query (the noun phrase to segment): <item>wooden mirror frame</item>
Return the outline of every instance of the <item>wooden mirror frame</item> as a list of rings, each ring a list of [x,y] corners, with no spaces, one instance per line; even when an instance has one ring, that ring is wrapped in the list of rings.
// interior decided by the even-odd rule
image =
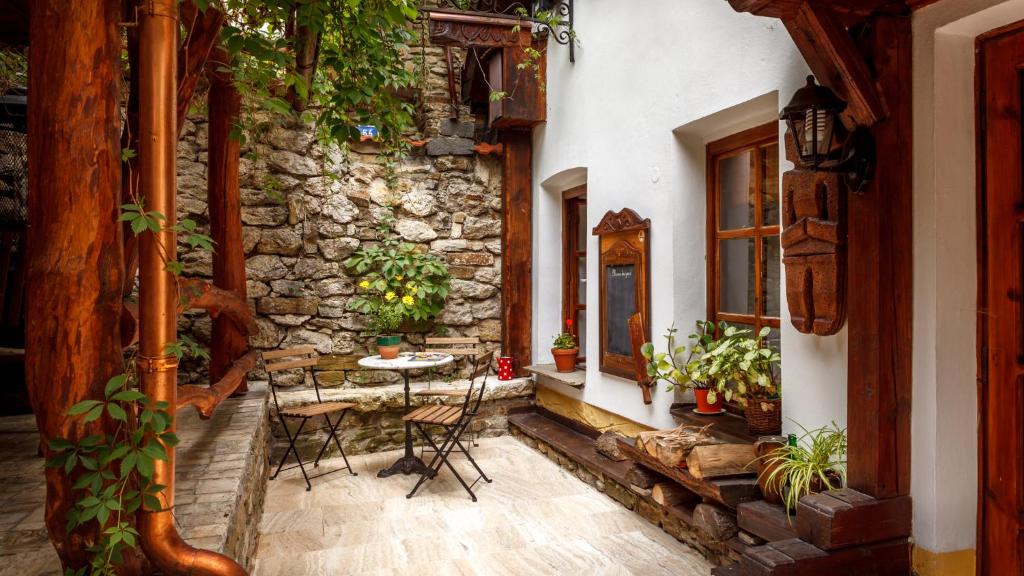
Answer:
[[[635,283],[636,311],[642,315],[644,326],[648,327],[646,337],[650,341],[649,327],[650,323],[650,219],[641,219],[636,212],[626,207],[618,212],[607,212],[592,233],[600,238],[599,275],[600,288],[599,301],[600,348],[599,367],[601,372],[628,379],[634,379],[636,371],[636,360],[633,355],[623,355],[610,352],[608,338],[606,270],[608,266],[635,265]],[[622,324],[627,326],[628,317]],[[626,338],[630,336],[627,327]]]

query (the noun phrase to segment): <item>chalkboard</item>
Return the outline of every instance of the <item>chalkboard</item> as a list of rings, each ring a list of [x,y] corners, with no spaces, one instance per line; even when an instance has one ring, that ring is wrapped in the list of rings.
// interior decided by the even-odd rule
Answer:
[[[610,265],[605,267],[605,285],[607,292],[606,308],[607,330],[606,352],[627,357],[632,356],[632,349],[628,323],[628,319],[637,312],[636,281],[636,264]]]

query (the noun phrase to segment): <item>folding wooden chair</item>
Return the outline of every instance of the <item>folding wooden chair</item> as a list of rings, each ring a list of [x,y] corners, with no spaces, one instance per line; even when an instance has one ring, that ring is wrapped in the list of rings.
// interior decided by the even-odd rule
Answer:
[[[476,358],[485,352],[484,348],[480,347],[480,339],[476,337],[426,337],[423,351],[444,354],[450,354],[454,356],[457,363],[460,358],[466,358],[471,362],[475,362]],[[433,371],[431,368],[428,378],[428,389],[414,391],[413,396],[436,398],[442,401],[447,397],[463,397],[464,391],[456,389],[430,389],[433,377]],[[478,446],[474,434],[470,431],[467,443],[471,446]],[[422,445],[420,454],[422,459],[423,454],[431,450]]]
[[[494,352],[489,352],[475,358],[469,386],[461,406],[425,405],[409,413],[402,420],[412,423],[435,452],[434,456],[407,498],[411,498],[427,479],[435,477],[442,465],[446,465],[469,494],[474,502],[478,500],[471,488],[481,479],[491,482],[461,442],[461,436],[468,429],[479,410],[486,387],[486,382]],[[463,453],[480,475],[469,485],[449,462],[449,456],[455,448]],[[427,429],[436,426],[444,430],[443,439],[439,447],[430,435]],[[480,381],[475,403],[472,403],[476,381]]]
[[[307,484],[307,491],[311,490],[310,479],[346,469],[354,476],[358,474],[352,470],[336,433],[347,411],[358,404],[347,402],[325,402],[321,399],[317,375],[311,368],[317,365],[318,358],[312,345],[288,349],[264,352],[262,356],[267,373],[278,418],[289,441],[289,445],[275,472],[269,479],[274,480],[280,473],[290,453],[295,455],[297,464],[284,469],[300,468]],[[326,426],[320,430],[328,430],[328,436],[313,462],[313,467],[317,468],[332,439],[339,450],[346,467],[313,476],[308,475],[295,444],[308,420],[323,416]],[[275,389],[284,385],[275,382],[274,375],[284,370],[294,370],[309,371],[313,380],[317,403],[305,406],[290,408],[281,408]],[[288,419],[299,419],[300,423],[294,434],[290,432],[287,423]],[[338,413],[337,420],[333,422],[330,417]]]

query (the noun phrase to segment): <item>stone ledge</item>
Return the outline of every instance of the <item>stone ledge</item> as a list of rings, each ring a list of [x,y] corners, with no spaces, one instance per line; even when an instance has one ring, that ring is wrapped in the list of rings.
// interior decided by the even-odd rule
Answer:
[[[545,364],[528,366],[524,368],[527,372],[534,374],[539,384],[560,384],[572,387],[572,388],[581,389],[585,387],[586,371],[577,369],[573,372],[566,373],[558,372],[554,364]]]
[[[364,388],[321,388],[320,394],[323,401],[353,402],[359,405],[352,411],[364,413],[404,409],[404,383]],[[483,398],[484,402],[530,397],[534,394],[535,384],[532,378],[517,378],[507,381],[500,381],[489,377]],[[278,400],[283,407],[292,408],[316,403],[316,393],[314,389],[304,387],[300,390],[278,389]],[[413,395],[411,402],[413,406],[430,403],[460,404],[464,399],[457,396],[443,397],[417,396]],[[436,390],[468,390],[469,380],[457,380],[450,383],[431,382],[429,388]],[[410,386],[411,393],[428,388],[428,382],[412,382]]]

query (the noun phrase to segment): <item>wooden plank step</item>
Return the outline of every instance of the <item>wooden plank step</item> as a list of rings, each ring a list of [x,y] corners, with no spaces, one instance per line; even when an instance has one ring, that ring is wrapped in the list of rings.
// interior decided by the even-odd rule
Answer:
[[[782,506],[772,504],[761,500],[740,503],[737,508],[737,518],[738,526],[743,530],[769,542],[797,538],[797,532],[795,526],[796,520],[794,516],[791,522]]]
[[[756,499],[759,495],[756,478],[737,478],[701,479],[696,478],[683,468],[668,468],[659,461],[646,453],[636,449],[632,439],[624,438],[618,440],[621,452],[643,466],[659,473],[677,482],[688,489],[707,499],[712,500],[734,510],[740,502]]]
[[[712,569],[711,576],[749,576],[747,569],[742,563],[735,563],[716,567]]]
[[[739,572],[745,576],[873,576],[905,576],[911,572],[909,541],[904,538],[868,546],[862,546],[827,552],[799,539],[793,539],[771,542],[762,546],[747,548],[740,563],[745,572]]]
[[[551,446],[570,457],[573,461],[600,472],[624,486],[630,486],[626,476],[635,463],[629,460],[615,462],[597,452],[594,439],[574,430],[539,413],[520,413],[509,415],[508,422],[528,436]]]

